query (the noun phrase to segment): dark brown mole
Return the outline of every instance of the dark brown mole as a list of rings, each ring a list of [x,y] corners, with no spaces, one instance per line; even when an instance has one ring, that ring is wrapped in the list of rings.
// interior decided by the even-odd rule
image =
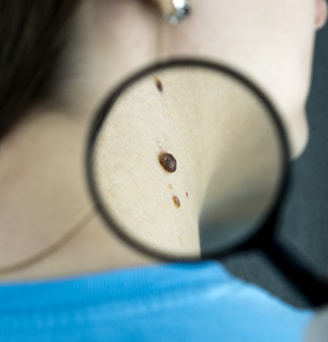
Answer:
[[[173,196],[172,198],[174,203],[177,208],[179,208],[181,205],[179,198],[177,196]]]
[[[159,155],[159,161],[162,166],[166,171],[171,173],[175,172],[177,167],[177,163],[175,158],[172,154],[164,152],[161,152]]]
[[[154,77],[156,86],[159,92],[163,92],[163,87],[162,83],[160,79],[156,77]]]

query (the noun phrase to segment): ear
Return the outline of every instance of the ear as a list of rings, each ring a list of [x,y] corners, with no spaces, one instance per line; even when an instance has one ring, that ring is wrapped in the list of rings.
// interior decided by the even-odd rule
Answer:
[[[327,19],[327,4],[326,0],[316,0],[316,12],[315,25],[317,29],[319,29],[323,27],[326,23]]]

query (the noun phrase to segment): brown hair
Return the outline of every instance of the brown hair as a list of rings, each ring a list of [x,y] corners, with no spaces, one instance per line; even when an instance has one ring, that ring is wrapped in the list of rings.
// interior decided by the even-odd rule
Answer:
[[[0,120],[0,138],[22,115],[25,109],[33,103],[40,96],[46,93],[52,73],[65,43],[68,24],[73,12],[80,0],[0,0]]]

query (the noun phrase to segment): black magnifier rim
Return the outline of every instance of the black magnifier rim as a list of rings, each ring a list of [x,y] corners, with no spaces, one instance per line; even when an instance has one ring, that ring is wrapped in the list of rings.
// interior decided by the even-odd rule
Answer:
[[[91,126],[90,132],[87,141],[86,156],[85,160],[86,164],[86,175],[88,186],[96,208],[107,225],[107,228],[116,234],[119,238],[132,247],[141,252],[152,257],[165,261],[171,262],[178,261],[186,261],[195,262],[203,259],[220,258],[232,253],[240,251],[245,246],[253,245],[249,243],[258,233],[266,228],[266,224],[271,218],[276,211],[285,196],[288,182],[288,167],[290,156],[288,143],[284,127],[279,117],[278,112],[272,103],[262,90],[245,76],[225,65],[206,60],[201,60],[190,58],[170,60],[153,64],[132,75],[124,81],[115,89],[109,94],[97,112]],[[270,113],[273,125],[275,126],[280,141],[282,161],[282,176],[273,206],[266,216],[251,234],[232,246],[217,252],[213,251],[197,256],[179,256],[161,252],[148,247],[134,239],[124,232],[112,217],[106,208],[97,189],[94,175],[93,160],[93,150],[95,143],[103,122],[110,113],[111,109],[115,104],[119,96],[130,86],[142,78],[159,71],[181,67],[197,67],[222,73],[240,82],[244,85],[260,100]],[[273,232],[268,230],[268,234],[271,238]]]

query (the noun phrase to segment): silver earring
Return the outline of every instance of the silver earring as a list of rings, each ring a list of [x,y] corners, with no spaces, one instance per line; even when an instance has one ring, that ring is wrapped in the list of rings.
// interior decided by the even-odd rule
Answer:
[[[183,19],[187,18],[190,14],[190,7],[187,0],[171,0],[171,4],[172,10],[169,12],[163,13],[163,17],[166,21],[172,25],[176,25],[180,23]]]

